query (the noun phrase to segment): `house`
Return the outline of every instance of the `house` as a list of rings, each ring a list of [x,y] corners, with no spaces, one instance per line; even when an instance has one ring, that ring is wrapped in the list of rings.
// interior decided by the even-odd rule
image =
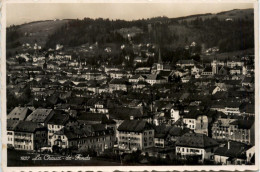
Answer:
[[[191,77],[192,76],[186,76],[181,78],[182,83],[188,83],[190,81]]]
[[[250,77],[245,77],[242,82],[242,86],[244,86],[253,87],[254,83],[254,78]]]
[[[93,113],[102,113],[107,114],[108,113],[108,109],[104,103],[103,101],[99,101],[95,103],[93,108],[92,106],[90,109],[90,111]]]
[[[203,67],[200,65],[194,65],[191,69],[191,75],[194,75],[199,74],[203,71]]]
[[[237,66],[241,66],[239,67],[243,66],[243,62],[239,59],[236,59],[232,60],[228,60],[227,63],[227,67],[232,68],[236,67]]]
[[[85,79],[88,80],[100,80],[104,78],[104,76],[102,72],[96,69],[89,69],[85,71],[85,77],[86,75]]]
[[[193,67],[195,65],[195,61],[192,59],[190,60],[180,60],[175,64],[178,66],[183,67],[181,68],[189,67]]]
[[[179,138],[177,140],[175,144],[176,146],[176,154],[178,157],[186,159],[186,158],[191,156],[192,157],[196,156],[199,160],[203,162],[205,160],[212,160],[215,150],[218,148],[219,144],[217,141],[203,134],[193,133],[187,133],[185,134]]]
[[[200,74],[203,76],[211,76],[215,73],[212,72],[212,67],[211,67],[207,66],[209,67],[204,68],[203,72]]]
[[[218,71],[218,75],[226,76],[228,73],[228,69],[224,66],[223,66],[219,68]]]
[[[213,92],[212,90],[212,95],[216,94],[218,92],[226,92],[227,91],[227,87],[223,84],[224,85],[214,87]]]
[[[180,119],[180,111],[177,109],[179,108],[173,107],[172,106],[171,111],[170,109],[172,123],[174,123]]]
[[[149,60],[148,59],[147,57],[141,57],[139,56],[134,58],[134,62],[135,64],[140,63],[145,63]]]
[[[15,120],[19,120],[22,121],[26,119],[29,114],[31,114],[32,111],[28,108],[26,107],[16,107],[7,115],[7,119]]]
[[[195,133],[199,133],[204,134],[208,136],[208,129],[209,123],[211,120],[207,115],[199,111],[195,110],[191,110],[188,114],[184,114],[183,118],[183,122],[188,126],[186,127],[194,131]]]
[[[130,78],[129,77],[129,82],[132,83],[138,83],[140,81],[145,81],[145,80],[147,77],[145,75],[137,74],[135,75]]]
[[[214,155],[214,162],[223,165],[243,165],[247,164],[247,150],[249,150],[252,146],[247,145],[242,143],[231,141],[227,141],[227,143],[223,146],[221,146],[215,150]]]
[[[238,75],[242,74],[242,68],[240,67],[236,67],[238,66],[235,67],[230,69],[229,73],[232,75]]]
[[[159,75],[155,74],[149,74],[151,75],[147,75],[147,77],[145,81],[151,85],[158,84],[160,84],[167,83],[167,79],[166,79]]]
[[[49,119],[53,116],[54,112],[52,109],[38,108],[32,112],[26,119],[26,121],[29,121],[41,124],[41,125],[46,126],[48,121],[49,121]]]
[[[255,143],[255,139],[254,132],[255,134],[254,128],[255,130],[255,125],[253,120],[230,119],[229,119],[220,118],[215,122],[213,123],[212,130],[212,138],[223,140],[231,140],[244,143],[247,144],[254,145]]]
[[[19,120],[17,120],[7,119],[7,146],[12,147],[14,147],[14,131],[19,122]]]
[[[147,121],[141,120],[125,120],[117,129],[119,134],[118,137],[118,147],[121,152],[130,152],[138,150],[143,150],[154,146],[154,130],[151,124],[150,125]]]
[[[174,143],[183,135],[187,133],[191,133],[193,131],[191,130],[190,129],[185,127],[182,125],[176,124],[182,121],[178,120],[179,121],[175,123],[174,126],[171,126],[168,132],[170,139],[170,141]]]
[[[113,130],[106,128],[105,125],[101,124],[91,124],[93,125],[79,126],[74,126],[69,128],[65,128],[63,132],[58,131],[53,134],[50,140],[51,144],[51,145],[55,145],[62,148],[74,148],[80,152],[85,152],[91,149],[97,152],[97,154],[101,154],[106,149],[113,148],[114,143],[114,139]]]
[[[30,121],[20,121],[14,130],[14,148],[18,150],[25,150],[30,151],[37,150],[42,147],[47,146],[47,128],[38,123]]]
[[[212,125],[212,129],[211,127],[212,133],[212,138],[219,140],[224,140],[222,139],[228,140],[230,136],[230,123],[234,121],[236,121],[236,119],[224,118],[221,118],[217,119]]]
[[[247,150],[246,149],[247,164],[254,164],[255,162],[255,146],[252,146],[252,147]]]
[[[239,119],[230,123],[230,137],[229,139],[231,140],[240,142],[252,145],[255,145],[255,124],[253,120],[243,120]]]
[[[131,84],[127,81],[123,79],[112,79],[109,84],[109,92],[112,93],[114,91],[123,91],[127,92]]]
[[[51,144],[50,140],[54,133],[56,132],[60,132],[64,131],[65,126],[69,119],[69,115],[68,114],[60,113],[55,113],[50,119],[47,123],[48,133],[48,145],[52,146],[51,145]]]
[[[149,74],[151,72],[151,68],[149,67],[140,67],[135,70],[135,74]]]
[[[148,122],[151,122],[151,116],[144,114],[143,109],[142,107],[135,108],[129,107],[114,107],[109,109],[109,117],[115,121],[116,123],[116,128],[118,128],[125,120],[134,119],[144,120]],[[116,138],[118,138],[118,134],[119,134],[117,130],[116,131]]]
[[[110,71],[106,73],[108,74],[110,78],[115,79],[113,78],[120,79],[126,77],[127,77],[127,72],[123,70],[119,70],[115,71]]]
[[[102,154],[105,150],[110,149],[112,149],[114,146],[115,140],[114,129],[113,131],[110,127],[109,129],[105,124],[93,124],[95,125],[87,126],[88,128],[89,126],[90,131],[89,135],[85,136],[86,137],[81,137],[77,139],[78,147],[79,152],[83,152],[89,150],[94,150],[98,155]]]
[[[174,127],[165,125],[159,125],[161,126],[157,126],[153,129],[155,129],[154,142],[154,146],[160,148],[165,148],[170,146],[173,142],[171,142],[170,137],[171,139],[171,134],[170,136],[169,131]]]

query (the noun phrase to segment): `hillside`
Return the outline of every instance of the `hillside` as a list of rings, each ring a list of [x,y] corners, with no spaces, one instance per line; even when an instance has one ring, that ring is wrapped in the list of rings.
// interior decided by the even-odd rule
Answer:
[[[254,15],[254,10],[252,9],[234,9],[234,10],[222,12],[214,14],[208,13],[209,14],[197,15],[184,17],[176,18],[180,21],[184,21],[182,20],[189,21],[197,19],[197,17],[201,18],[202,20],[209,19],[216,17],[221,20],[228,20],[230,19],[235,20],[239,19],[248,20],[252,20]]]
[[[22,45],[27,43],[31,45],[35,43],[43,47],[45,46],[46,42],[48,39],[49,35],[51,35],[59,28],[65,24],[70,20],[48,20],[46,21],[40,21],[23,24],[18,26],[14,26],[7,28],[7,49],[10,51],[15,51],[20,49]]]
[[[201,14],[190,16],[175,18],[160,17],[131,21],[118,20],[98,19],[94,19],[86,18],[82,20],[67,20],[45,21],[30,23],[7,29],[7,51],[16,51],[21,49],[21,45],[25,43],[31,44],[35,42],[45,48],[54,48],[56,44],[61,44],[68,48],[71,47],[77,47],[86,44],[93,44],[97,42],[101,46],[113,43],[118,47],[122,44],[128,44],[129,42],[127,35],[131,35],[131,41],[136,44],[143,43],[154,43],[167,50],[171,50],[189,45],[193,42],[196,42],[199,47],[204,49],[216,46],[220,48],[220,52],[230,52],[254,48],[254,20],[253,9],[237,10],[238,9],[214,14]]]

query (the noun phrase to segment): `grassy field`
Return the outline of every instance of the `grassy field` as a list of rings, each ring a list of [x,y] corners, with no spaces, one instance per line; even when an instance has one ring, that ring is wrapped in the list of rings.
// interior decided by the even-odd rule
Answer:
[[[210,56],[205,55],[201,55],[201,60],[202,58],[204,62],[209,62],[213,60],[214,58],[222,61],[225,60],[229,59],[230,60],[235,59],[237,56],[242,57],[246,55],[253,55],[254,53],[254,49],[249,49],[245,50],[237,51],[232,52],[222,53],[214,55],[208,55]]]
[[[35,42],[36,41],[38,45],[44,46],[47,39],[49,35],[50,35],[58,28],[62,26],[68,22],[68,20],[59,20],[53,21],[55,20],[51,20],[47,21],[42,21],[25,24],[20,26],[19,30],[23,35],[20,39],[19,41],[23,44],[24,43],[29,43],[31,44]]]

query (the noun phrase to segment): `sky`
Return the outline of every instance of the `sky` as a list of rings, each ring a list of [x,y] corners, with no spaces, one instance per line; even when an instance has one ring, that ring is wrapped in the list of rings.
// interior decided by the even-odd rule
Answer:
[[[83,19],[84,17],[95,18],[102,18],[117,19],[132,20],[162,16],[166,16],[170,18],[177,17],[192,15],[196,14],[213,13],[217,13],[222,11],[226,11],[234,9],[242,9],[253,8],[253,3],[178,3],[173,3],[61,3],[6,3],[6,25],[9,26],[14,24],[15,25],[26,23],[34,21],[44,20],[65,19]]]

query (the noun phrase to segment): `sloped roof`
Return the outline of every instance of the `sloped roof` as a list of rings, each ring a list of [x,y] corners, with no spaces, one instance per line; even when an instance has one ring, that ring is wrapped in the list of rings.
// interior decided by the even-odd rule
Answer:
[[[63,125],[66,123],[69,118],[69,115],[67,114],[61,113],[63,114],[56,113],[55,112],[53,116],[52,116],[48,122],[48,124]]]
[[[237,125],[239,129],[249,129],[253,126],[254,122],[254,120],[246,120],[238,119],[238,120],[231,122],[230,125]]]
[[[126,120],[118,127],[118,131],[122,131],[135,132],[142,132],[146,130],[147,129],[152,129],[152,128],[151,124],[150,124],[143,120]]]
[[[7,115],[7,119],[13,119],[24,120],[27,116],[28,115],[32,112],[29,108],[25,107],[16,107]]]
[[[85,112],[81,112],[78,118],[78,120],[89,121],[98,121],[103,122],[101,121],[107,120],[107,118],[105,114],[97,113],[91,113]]]
[[[52,109],[49,109],[39,108],[35,110],[26,118],[26,121],[37,122],[41,123],[45,122],[45,121],[51,113],[52,111]]]
[[[125,120],[130,119],[130,116],[138,117],[142,117],[143,115],[143,113],[141,109],[139,108],[122,107],[114,107],[116,108],[109,109],[109,113],[111,118],[114,119]]]
[[[110,84],[115,84],[126,85],[130,85],[130,83],[124,79],[114,79],[110,81]]]
[[[27,132],[32,133],[36,131],[38,129],[43,129],[45,128],[41,125],[35,122],[27,121],[20,121],[18,125],[15,127],[15,131],[22,132]]]
[[[205,148],[218,146],[219,144],[216,140],[209,137],[203,134],[193,133],[186,133],[178,139],[177,138],[176,145],[177,146],[191,147],[196,148]]]
[[[19,120],[15,120],[7,119],[7,131],[13,131],[18,124],[19,122]]]
[[[177,137],[181,136],[186,133],[189,133],[191,130],[188,128],[183,128],[183,129],[179,127],[174,127],[174,126],[170,128],[169,133],[171,136],[177,136]]]
[[[253,146],[245,145],[247,144],[231,141],[229,141],[230,146],[228,149],[228,143],[226,143],[224,147],[220,147],[216,149],[217,150],[213,153],[216,155],[217,155],[233,158],[237,158],[246,159],[246,152],[244,152]]]

